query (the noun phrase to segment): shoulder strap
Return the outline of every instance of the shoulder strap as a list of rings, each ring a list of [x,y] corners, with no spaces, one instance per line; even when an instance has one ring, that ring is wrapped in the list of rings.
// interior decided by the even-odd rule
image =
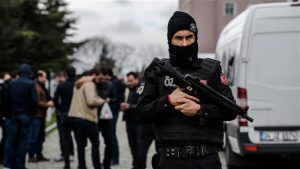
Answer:
[[[205,58],[201,63],[201,70],[200,68],[201,73],[206,74],[207,76],[206,78],[208,79],[212,77],[214,75],[218,68],[220,64],[220,62],[216,60],[208,58]]]
[[[169,68],[169,66],[173,67],[172,64],[171,64],[169,59],[165,58],[159,60],[163,61]]]
[[[159,73],[156,75],[161,75],[160,71],[159,71],[156,69],[154,68],[153,70],[153,63],[152,65],[153,61],[152,61],[149,66],[145,69],[145,73],[147,71],[155,70],[155,73]],[[169,63],[169,59],[165,58],[161,58],[163,59],[158,59],[164,62],[166,66],[169,66],[167,67],[172,66],[170,62]]]

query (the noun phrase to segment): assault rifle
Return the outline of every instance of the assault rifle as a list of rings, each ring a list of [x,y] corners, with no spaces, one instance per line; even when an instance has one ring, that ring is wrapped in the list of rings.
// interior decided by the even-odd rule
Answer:
[[[178,87],[186,89],[187,91],[193,95],[197,95],[200,94],[206,97],[207,97],[217,104],[223,107],[229,111],[231,111],[235,113],[245,119],[253,123],[253,119],[251,117],[247,116],[248,106],[244,109],[239,106],[234,102],[215,90],[209,86],[200,82],[201,79],[194,77],[193,76],[188,74],[184,76],[173,67],[171,66],[167,66],[164,62],[157,58],[154,58],[153,62],[151,64],[156,67],[159,71],[165,75],[167,75],[174,78],[174,82]]]

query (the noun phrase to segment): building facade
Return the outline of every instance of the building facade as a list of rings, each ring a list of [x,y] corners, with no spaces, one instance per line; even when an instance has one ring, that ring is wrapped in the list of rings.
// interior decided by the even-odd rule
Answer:
[[[184,11],[190,14],[195,18],[199,32],[198,37],[199,53],[215,53],[215,49],[218,37],[224,26],[236,16],[246,9],[249,5],[253,4],[275,2],[298,1],[296,0],[179,0],[179,10]]]

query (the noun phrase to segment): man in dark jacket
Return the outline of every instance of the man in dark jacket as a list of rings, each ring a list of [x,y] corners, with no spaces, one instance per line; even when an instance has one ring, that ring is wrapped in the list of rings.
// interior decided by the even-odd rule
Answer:
[[[139,114],[139,119],[143,121],[153,121],[155,128],[155,136],[158,152],[154,157],[152,162],[153,168],[166,169],[221,169],[221,163],[218,154],[219,148],[222,144],[223,140],[223,121],[232,120],[237,116],[232,112],[227,110],[200,94],[193,96],[186,93],[176,86],[172,77],[162,75],[151,65],[145,70],[144,77],[145,82],[143,92],[141,92],[140,99],[137,107]],[[211,59],[198,59],[198,49],[197,36],[198,30],[194,19],[188,14],[177,10],[170,19],[168,25],[168,29],[169,59],[162,59],[166,66],[176,67],[177,70],[184,75],[188,74],[203,80],[198,82],[208,85],[225,96],[229,99],[234,100],[232,93],[225,76],[221,72],[221,67],[218,61]]]
[[[60,149],[59,156],[59,157],[53,160],[56,162],[62,162],[64,161],[63,150],[62,133],[62,124],[61,126],[62,113],[57,107],[57,105],[55,105],[56,109],[55,111],[56,115],[56,120],[58,135],[59,139],[58,140]],[[67,76],[65,71],[61,71],[56,74],[54,80],[55,78],[54,93],[54,97],[57,90],[57,87],[61,84],[67,80]],[[54,99],[54,105],[55,103],[55,97]],[[59,101],[61,100],[56,100]]]
[[[112,144],[113,142],[112,149],[112,157],[111,164],[114,165],[118,165],[119,163],[119,149],[118,140],[116,134],[116,128],[119,115],[120,108],[120,104],[121,104],[124,92],[125,86],[122,82],[122,81],[117,78],[113,73],[112,69],[111,68],[107,68],[107,76],[106,74],[107,79],[111,81],[113,85],[116,92],[116,101],[112,104],[111,105],[111,109],[113,114],[112,127]]]
[[[115,103],[117,98],[115,90],[113,85],[110,81],[109,82],[105,76],[107,75],[107,69],[103,68],[99,68],[99,74],[96,79],[97,89],[98,96],[104,99],[108,103],[111,108],[114,103]],[[113,135],[112,131],[112,127],[113,123],[112,119],[99,119],[99,124],[98,122],[99,130],[101,132],[104,139],[105,145],[105,150],[103,164],[104,169],[110,169],[111,164],[112,148],[113,142],[112,135]],[[98,111],[98,116],[100,117],[102,106],[99,106]]]
[[[62,126],[61,127],[61,136],[62,144],[63,156],[65,163],[64,169],[70,168],[70,162],[69,157],[70,155],[74,155],[74,148],[73,141],[71,133],[73,129],[73,125],[68,117],[68,114],[70,107],[72,99],[75,82],[76,72],[75,68],[71,66],[66,69],[67,79],[66,81],[58,85],[54,97],[54,102],[55,106],[59,112],[60,114],[59,113],[60,120],[58,125]]]
[[[139,80],[137,72],[128,72],[127,75],[127,86],[129,90],[128,96],[125,96],[125,99],[123,103],[121,103],[121,109],[124,113],[123,120],[126,121],[126,130],[127,132],[129,145],[133,159],[132,162],[133,169],[145,169],[146,167],[147,152],[154,138],[153,127],[152,123],[147,122],[143,123],[138,121],[138,113],[136,107],[138,101],[139,95]]]
[[[6,120],[6,128],[7,138],[5,142],[5,147],[4,168],[8,168],[25,169],[25,161],[26,153],[28,148],[30,132],[30,128],[33,115],[37,113],[38,109],[38,100],[37,95],[36,86],[33,80],[31,80],[32,76],[32,71],[30,66],[26,64],[22,64],[19,69],[19,73],[20,77],[16,80],[12,81],[9,87],[10,88],[10,92],[12,116]]]
[[[2,136],[0,144],[0,163],[3,163],[4,151],[4,144],[6,136],[5,122],[5,118],[8,118],[11,114],[10,102],[9,91],[9,85],[11,81],[12,78],[10,74],[9,73],[5,73],[3,77],[4,82],[2,83],[4,84],[0,84],[0,125],[2,129]]]

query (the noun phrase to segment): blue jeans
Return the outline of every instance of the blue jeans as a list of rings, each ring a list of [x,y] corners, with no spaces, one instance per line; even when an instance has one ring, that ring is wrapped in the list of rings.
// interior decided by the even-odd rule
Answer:
[[[31,128],[31,132],[29,148],[29,155],[32,156],[36,155],[37,157],[41,157],[43,156],[42,152],[43,146],[43,144],[45,140],[45,117],[33,117]]]
[[[92,147],[92,159],[93,165],[95,169],[101,169],[100,159],[99,148],[100,141],[99,140],[99,136],[97,123],[77,118],[73,119],[75,130],[75,138],[77,145],[78,157],[79,165],[78,169],[86,169],[85,156],[85,148],[87,144],[87,139],[89,139],[91,143]]]
[[[6,119],[5,123],[6,127],[6,136],[4,152],[5,152],[4,161],[4,167],[14,169],[25,169],[25,162],[26,154],[28,149],[30,134],[30,125],[31,127],[32,116],[28,114],[22,114],[20,115],[16,115],[10,118]]]

